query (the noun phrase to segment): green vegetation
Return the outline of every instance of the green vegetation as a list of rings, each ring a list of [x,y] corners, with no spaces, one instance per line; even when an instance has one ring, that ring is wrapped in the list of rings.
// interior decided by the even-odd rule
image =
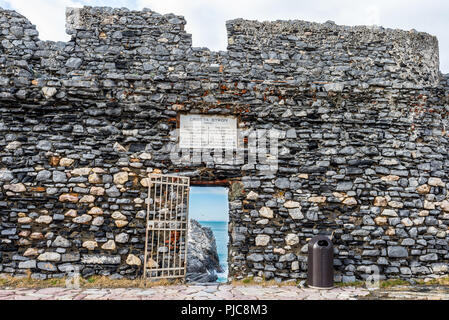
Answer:
[[[79,282],[80,288],[144,288],[160,286],[164,286],[177,285],[183,283],[179,280],[167,280],[147,281],[147,283],[141,279],[137,279],[133,280],[129,279],[112,279],[102,276],[92,276],[87,279],[80,277]],[[9,276],[0,278],[0,288],[36,288],[59,287],[66,287],[66,282],[67,278],[57,278],[43,280],[31,278],[31,272],[26,277],[15,277]]]
[[[385,289],[398,286],[410,285],[410,282],[404,280],[398,279],[392,279],[388,280],[380,281],[379,286],[380,284],[380,288]],[[354,281],[356,282],[352,282],[344,283],[340,282],[335,284],[336,287],[366,287],[365,282],[363,281]]]

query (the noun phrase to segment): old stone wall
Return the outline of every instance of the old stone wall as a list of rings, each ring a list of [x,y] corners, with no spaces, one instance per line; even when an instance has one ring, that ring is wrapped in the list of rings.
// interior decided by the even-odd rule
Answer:
[[[350,281],[368,277],[368,266],[379,266],[381,277],[421,277],[448,272],[448,230],[449,220],[447,139],[448,77],[439,74],[437,39],[424,33],[315,24],[298,21],[262,23],[238,19],[227,23],[229,44],[227,52],[212,52],[206,48],[191,48],[191,35],[184,31],[185,19],[179,16],[158,14],[148,10],[138,12],[119,9],[86,7],[67,10],[67,31],[73,37],[68,43],[40,41],[35,28],[27,19],[12,11],[1,10],[0,129],[0,272],[18,275],[30,270],[38,278],[63,276],[68,267],[79,266],[83,275],[100,274],[116,277],[135,277],[142,273],[146,187],[144,179],[147,172],[178,173],[190,176],[193,183],[219,181],[229,186],[230,231],[229,262],[230,277],[237,279],[250,276],[281,280],[304,279],[307,271],[306,243],[315,234],[332,235],[335,246],[336,280]],[[241,129],[276,129],[280,131],[279,168],[275,175],[263,173],[264,166],[238,163],[204,163],[187,165],[171,161],[170,152],[177,144],[170,134],[177,126],[176,116],[181,112],[238,116]]]
[[[276,80],[283,79],[294,79],[300,81],[321,81],[346,82],[363,88],[369,85],[377,85],[389,87],[412,87],[417,84],[426,86],[438,84],[439,78],[438,72],[439,64],[437,38],[424,33],[419,33],[413,30],[409,32],[398,30],[360,26],[354,27],[338,26],[330,21],[324,24],[296,21],[257,22],[238,19],[227,22],[229,52],[241,52],[232,56],[232,63],[235,67],[234,72],[238,73],[242,71],[251,78]],[[242,57],[246,63],[241,63]]]

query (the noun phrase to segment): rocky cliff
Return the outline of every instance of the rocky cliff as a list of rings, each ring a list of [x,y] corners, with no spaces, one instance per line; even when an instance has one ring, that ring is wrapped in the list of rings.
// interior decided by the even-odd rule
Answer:
[[[191,219],[190,222],[188,236],[188,246],[187,269],[186,279],[190,282],[213,282],[217,280],[217,273],[224,272],[220,266],[216,245],[216,241],[211,229],[203,226],[195,220]]]

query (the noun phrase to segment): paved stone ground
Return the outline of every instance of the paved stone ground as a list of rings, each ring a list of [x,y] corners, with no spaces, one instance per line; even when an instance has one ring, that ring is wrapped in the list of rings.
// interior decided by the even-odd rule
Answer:
[[[449,300],[449,286],[441,286],[421,285],[416,286],[400,286],[391,288],[384,290],[383,289],[374,291],[368,296],[363,297],[360,299],[372,299],[395,300]]]
[[[50,288],[35,289],[23,288],[0,288],[0,300],[369,300],[377,299],[388,300],[449,300],[449,286],[401,286],[371,291],[363,288],[346,287],[327,290],[319,290],[307,288],[301,289],[294,286],[277,287],[247,286],[215,285],[180,285],[176,286],[155,287],[146,289],[130,288],[108,289],[84,289]]]
[[[210,286],[196,285],[179,285],[175,286],[156,287],[145,289],[130,288],[108,289],[84,289],[50,288],[36,289],[20,288],[16,289],[8,288],[0,288],[0,300],[117,300],[231,300],[235,299],[240,300],[349,300],[356,300],[368,295],[369,291],[365,289],[349,287],[345,288],[335,288],[331,290],[319,290],[307,288],[303,289],[294,286],[276,287],[248,286],[214,285]]]

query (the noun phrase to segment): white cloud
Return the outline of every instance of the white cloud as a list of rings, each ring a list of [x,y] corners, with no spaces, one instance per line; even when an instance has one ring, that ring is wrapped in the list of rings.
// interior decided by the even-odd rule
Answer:
[[[379,7],[375,6],[370,6],[366,8],[365,7],[366,25],[380,25],[380,20],[381,22],[380,15],[380,11]]]
[[[69,37],[65,32],[65,8],[68,7],[81,6],[70,0],[35,0],[31,1],[27,0],[14,0],[12,1],[6,1],[10,4],[11,8],[17,11],[29,19],[32,23],[36,25],[41,40],[54,40],[65,41],[69,39]]]
[[[197,187],[193,186],[192,188],[191,186],[190,194],[199,195],[214,195],[227,196],[228,194],[228,189],[224,187]]]

